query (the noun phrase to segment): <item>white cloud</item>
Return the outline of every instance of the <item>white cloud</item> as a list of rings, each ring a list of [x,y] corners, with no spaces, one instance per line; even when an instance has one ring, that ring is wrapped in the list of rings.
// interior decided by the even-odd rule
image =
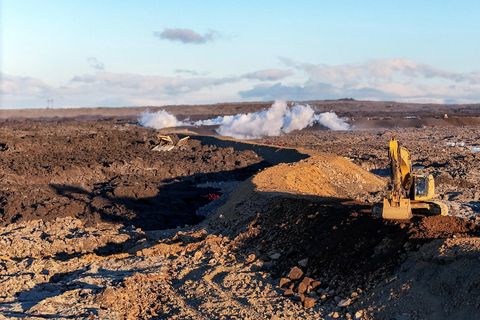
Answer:
[[[175,74],[167,76],[151,76],[129,73],[117,73],[102,71],[75,76],[69,81],[60,86],[52,86],[38,79],[2,74],[0,84],[1,108],[36,107],[46,107],[46,99],[55,99],[55,107],[76,106],[121,106],[144,105],[193,104],[245,100],[302,100],[335,99],[348,97],[367,100],[389,100],[415,102],[424,102],[469,103],[480,102],[480,72],[454,72],[404,59],[371,60],[361,64],[330,65],[301,63],[288,59],[281,59],[287,67],[283,69],[263,69],[244,74],[221,77],[209,76],[190,70],[181,70]]]
[[[231,82],[238,81],[238,78],[232,77],[219,77],[221,78],[207,77],[155,76],[148,76],[136,74],[103,72],[76,76],[71,80],[70,85],[77,87],[82,87],[86,86],[98,88],[102,88],[109,91],[122,89],[132,93],[151,95],[149,94],[175,95],[200,90],[200,88],[217,86]]]
[[[290,70],[274,69],[263,69],[265,70],[260,70],[253,72],[245,74],[244,77],[248,79],[253,79],[263,81],[274,81],[282,79],[287,77],[293,74],[294,73]]]
[[[240,97],[254,99],[290,99],[299,100],[322,99],[334,99],[348,97],[359,99],[408,101],[443,101],[480,102],[480,72],[469,72],[465,73],[453,72],[437,68],[406,59],[396,59],[372,60],[362,64],[353,64],[333,65],[301,63],[285,58],[280,59],[286,65],[305,74],[306,78],[303,82],[287,83],[277,83],[270,85],[258,85],[248,90],[240,91]]]
[[[15,76],[7,75],[9,74],[0,73],[0,94],[5,95],[9,94],[14,95],[42,96],[47,95],[50,90],[49,86],[40,80],[31,77]]]
[[[160,31],[154,32],[154,36],[155,36],[163,40],[185,43],[186,44],[204,44],[213,41],[218,38],[219,34],[217,31],[211,30],[202,35],[191,29],[185,28],[165,28],[163,31],[159,32]]]
[[[155,105],[212,102],[212,90],[214,94],[214,88],[238,82],[242,78],[230,77],[193,77],[171,76],[148,76],[136,74],[101,72],[92,73],[73,77],[70,81],[61,86],[55,87],[46,84],[39,80],[33,78],[4,75],[1,82],[2,107],[7,108],[44,107],[46,99],[54,98],[56,107],[67,106],[120,106],[145,105],[145,102],[151,102],[146,105]],[[233,96],[237,95],[235,90],[230,89],[229,93]]]
[[[177,74],[182,74],[192,76],[204,76],[208,75],[208,72],[200,72],[195,70],[187,69],[183,69],[179,68],[181,69],[176,69],[173,71]]]
[[[314,117],[316,121],[317,121],[324,126],[330,129],[335,131],[348,130],[350,129],[350,125],[344,120],[337,116],[337,114],[333,112],[326,112],[318,114]]]
[[[333,84],[367,85],[372,85],[387,81],[399,81],[409,79],[420,80],[418,79],[428,80],[437,79],[456,82],[461,82],[480,83],[480,73],[477,72],[465,73],[452,72],[444,70],[425,64],[418,63],[409,59],[383,59],[372,60],[359,64],[351,64],[333,65],[301,63],[283,59],[284,63],[298,70],[304,71],[310,78],[311,80]]]

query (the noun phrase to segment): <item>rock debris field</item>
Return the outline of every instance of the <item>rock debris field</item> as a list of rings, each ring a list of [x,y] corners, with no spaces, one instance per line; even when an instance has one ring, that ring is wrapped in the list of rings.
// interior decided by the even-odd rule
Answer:
[[[480,140],[480,129],[474,126],[377,129],[335,132],[312,128],[286,135],[245,142],[191,132],[187,143],[170,151],[152,151],[160,141],[159,132],[140,127],[132,121],[113,119],[90,120],[13,120],[0,123],[0,307],[0,318],[59,319],[473,319],[480,310],[480,192],[477,187],[480,176],[480,154],[475,148]],[[393,135],[411,151],[415,168],[434,175],[439,196],[450,208],[450,216],[416,216],[410,221],[385,221],[372,214],[372,206],[383,199],[388,179],[386,146]],[[177,140],[186,134],[177,129],[172,137]]]

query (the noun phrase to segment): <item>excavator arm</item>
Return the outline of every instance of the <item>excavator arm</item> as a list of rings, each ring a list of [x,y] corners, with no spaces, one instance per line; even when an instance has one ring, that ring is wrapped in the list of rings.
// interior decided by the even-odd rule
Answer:
[[[412,179],[411,157],[407,149],[401,147],[396,139],[392,138],[389,144],[389,157],[391,170],[390,189],[383,203],[382,217],[386,219],[410,219],[412,215],[409,195]]]

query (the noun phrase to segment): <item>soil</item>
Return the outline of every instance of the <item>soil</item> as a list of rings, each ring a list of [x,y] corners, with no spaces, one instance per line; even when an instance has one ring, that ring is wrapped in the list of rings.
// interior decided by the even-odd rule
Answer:
[[[417,217],[410,222],[400,223],[393,222],[371,217],[371,206],[353,201],[337,199],[323,199],[314,201],[303,199],[278,198],[252,225],[259,230],[257,235],[250,238],[244,244],[249,249],[260,242],[260,250],[266,259],[276,252],[281,252],[281,259],[273,260],[272,271],[274,277],[286,276],[291,268],[301,260],[308,259],[308,265],[302,268],[306,275],[320,281],[323,288],[335,289],[335,295],[345,296],[358,289],[366,290],[392,275],[399,263],[403,261],[408,250],[424,244],[434,239],[443,239],[451,237],[476,236],[480,235],[480,226],[452,217],[431,216]]]
[[[159,143],[158,132],[137,126],[122,117],[108,120],[9,120],[2,123],[0,129],[0,315],[6,318],[59,319],[298,319],[470,319],[479,311],[478,284],[480,265],[479,192],[475,189],[480,173],[479,153],[471,151],[480,136],[480,130],[467,120],[445,126],[385,130],[375,124],[373,129],[344,132],[333,132],[315,128],[247,143],[215,137],[193,136],[185,147],[167,152],[151,151]],[[382,199],[386,182],[386,145],[393,134],[408,148],[419,171],[434,174],[438,196],[451,208],[449,217],[415,215],[411,221],[384,221],[371,214],[371,206]],[[348,111],[356,101],[340,101],[332,103],[346,114],[372,116],[360,108]],[[388,110],[388,103],[372,103],[372,110]],[[475,106],[462,106],[456,114],[475,112]],[[434,119],[436,110],[428,110],[418,115]],[[399,118],[406,116],[417,106],[407,107]],[[200,107],[188,111],[201,116]],[[327,109],[329,101],[315,107]],[[227,106],[231,112],[243,106]],[[292,267],[298,276],[292,279]]]
[[[76,217],[91,225],[104,221],[119,222],[149,230],[165,229],[198,223],[203,217],[196,215],[196,210],[210,202],[209,195],[222,193],[218,188],[198,188],[197,184],[219,181],[242,181],[267,164],[252,151],[235,151],[231,148],[220,148],[201,144],[199,140],[190,139],[186,145],[168,152],[159,152],[150,150],[160,142],[155,131],[125,124],[100,123],[48,122],[19,123],[11,122],[0,128],[0,141],[8,141],[8,150],[3,151],[0,160],[0,224],[7,225],[11,223],[36,219],[50,220],[67,216]]]

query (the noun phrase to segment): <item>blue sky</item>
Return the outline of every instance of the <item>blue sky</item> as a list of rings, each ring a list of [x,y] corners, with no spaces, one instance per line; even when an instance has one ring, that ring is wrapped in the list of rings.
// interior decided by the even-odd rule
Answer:
[[[0,0],[1,56],[1,108],[45,107],[48,99],[54,99],[54,106],[93,106],[154,105],[232,101],[284,99],[294,100],[336,98],[350,96],[361,99],[438,102],[480,102],[480,1],[340,1],[204,1],[80,0]]]

